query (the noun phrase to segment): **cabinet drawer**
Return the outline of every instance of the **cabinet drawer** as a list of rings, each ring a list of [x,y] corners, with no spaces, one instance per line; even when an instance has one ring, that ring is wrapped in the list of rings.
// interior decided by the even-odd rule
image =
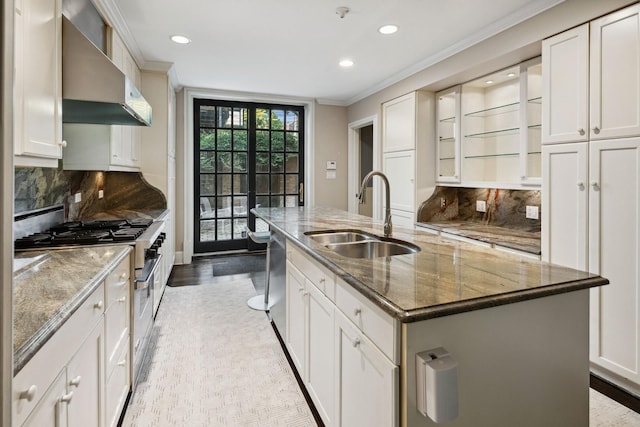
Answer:
[[[129,350],[129,345],[124,345],[121,352],[118,356],[117,362],[113,371],[108,378],[106,388],[106,400],[105,413],[108,427],[116,426],[118,422],[130,388]]]
[[[105,297],[106,303],[105,307],[109,307],[112,303],[121,298],[124,293],[128,294],[130,285],[130,257],[126,257],[107,277],[105,280]]]
[[[77,310],[43,346],[13,379],[13,394],[12,401],[13,425],[21,425],[29,414],[35,407],[43,395],[78,349],[80,344],[102,317],[104,300],[104,283],[102,283]],[[34,392],[31,401],[27,399],[25,394],[31,388]],[[70,343],[78,343],[77,347],[69,344]]]
[[[384,354],[396,364],[399,364],[399,338],[397,321],[377,307],[349,285],[340,279],[337,279],[336,296],[335,303],[339,310],[360,329],[363,333],[369,337]]]
[[[129,295],[127,293],[116,300],[108,309],[105,314],[105,349],[107,373],[109,373],[113,367],[124,343],[129,344],[129,326],[130,320],[129,301]]]
[[[292,245],[288,245],[289,256],[289,260],[324,294],[332,301],[335,301],[335,275],[327,269],[317,264],[317,262],[312,260],[300,250]]]

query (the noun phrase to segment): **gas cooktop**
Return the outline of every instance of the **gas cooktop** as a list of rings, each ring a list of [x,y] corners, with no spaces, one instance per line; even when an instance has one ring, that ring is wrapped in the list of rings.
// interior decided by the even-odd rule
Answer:
[[[15,249],[22,249],[43,248],[79,245],[86,245],[135,241],[154,220],[148,219],[138,219],[128,220],[116,219],[113,220],[71,221],[52,226],[48,231],[25,236],[15,240],[14,245]]]

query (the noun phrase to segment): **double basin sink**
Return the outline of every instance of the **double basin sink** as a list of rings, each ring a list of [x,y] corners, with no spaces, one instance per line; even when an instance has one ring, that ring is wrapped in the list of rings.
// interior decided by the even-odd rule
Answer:
[[[420,248],[414,244],[400,240],[378,236],[361,230],[323,230],[303,233],[308,237],[317,242],[323,245],[328,249],[342,256],[352,258],[373,258],[412,254],[420,252]]]

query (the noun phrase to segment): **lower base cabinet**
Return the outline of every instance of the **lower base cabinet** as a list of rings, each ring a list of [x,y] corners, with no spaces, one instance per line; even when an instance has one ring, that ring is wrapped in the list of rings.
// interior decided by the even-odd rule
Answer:
[[[285,335],[285,343],[292,360],[325,426],[368,426],[393,427],[399,424],[398,406],[399,382],[398,366],[391,361],[365,333],[336,306],[336,276],[323,269],[288,244],[287,251],[295,251],[294,255],[288,254],[286,279],[287,299],[287,329]],[[362,303],[363,309],[354,311],[370,313]]]
[[[378,426],[382,427],[397,426],[399,418],[398,409],[398,366],[394,365],[361,331],[338,310],[336,310],[336,360],[339,371],[337,378],[338,413],[336,425],[345,426]]]

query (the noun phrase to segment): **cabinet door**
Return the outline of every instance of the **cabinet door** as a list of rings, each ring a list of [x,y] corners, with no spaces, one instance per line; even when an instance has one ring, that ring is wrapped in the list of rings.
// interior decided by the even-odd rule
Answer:
[[[29,416],[22,427],[62,427],[67,426],[67,404],[69,399],[72,395],[66,395],[66,370],[62,370],[59,375],[41,399],[37,406]]]
[[[374,344],[359,331],[340,311],[336,310],[335,316],[336,328],[336,340],[335,344],[337,375],[336,393],[339,399],[337,420],[339,425],[345,427],[357,426],[382,427],[391,427],[399,425],[398,400],[398,368],[377,349]]]
[[[103,322],[102,319],[85,340],[83,344],[67,366],[68,391],[73,392],[73,398],[68,406],[68,418],[69,426],[104,426],[103,412],[104,408],[104,371],[105,367],[104,363]]]
[[[299,270],[291,263],[287,261],[286,274],[286,334],[286,343],[291,357],[301,377],[306,381],[305,367],[304,363],[305,355],[306,296],[307,292],[305,288],[305,278]]]
[[[383,151],[386,152],[415,149],[416,105],[415,93],[411,93],[389,101],[383,104]]]
[[[45,158],[58,159],[62,157],[61,84],[61,4],[59,0],[23,0],[16,9],[15,19],[16,25],[15,37],[16,79],[14,87],[15,103],[15,154]]]
[[[391,208],[406,211],[413,212],[415,207],[415,150],[409,150],[384,154],[383,165],[384,172],[389,181],[390,187],[390,200]],[[381,181],[378,185],[383,185]]]
[[[640,138],[615,140],[595,141],[590,143],[589,246],[589,270],[610,280],[609,285],[591,289],[590,357],[591,361],[640,385],[640,326],[638,322],[640,302],[640,221]]]
[[[308,309],[308,355],[307,359],[308,369],[307,389],[325,425],[330,426],[335,425],[334,361],[333,357],[334,335],[334,307],[330,300],[317,288],[307,280],[307,288],[309,292]]]
[[[543,83],[542,106],[542,144],[586,141],[588,137],[588,93],[589,85],[588,81],[589,63],[589,27],[588,23],[542,41],[542,79]]]
[[[545,261],[581,270],[587,270],[587,247],[588,225],[587,221],[588,199],[588,152],[587,143],[574,143],[570,144],[548,145],[543,147],[542,216],[542,234],[541,239],[542,259]]]
[[[440,182],[452,182],[456,183],[460,182],[460,119],[461,115],[460,106],[460,85],[441,92],[436,95],[437,139],[436,181]]]
[[[601,139],[634,136],[640,135],[640,4],[630,7],[591,22],[591,36],[590,71],[591,75],[590,104],[590,139]]]

